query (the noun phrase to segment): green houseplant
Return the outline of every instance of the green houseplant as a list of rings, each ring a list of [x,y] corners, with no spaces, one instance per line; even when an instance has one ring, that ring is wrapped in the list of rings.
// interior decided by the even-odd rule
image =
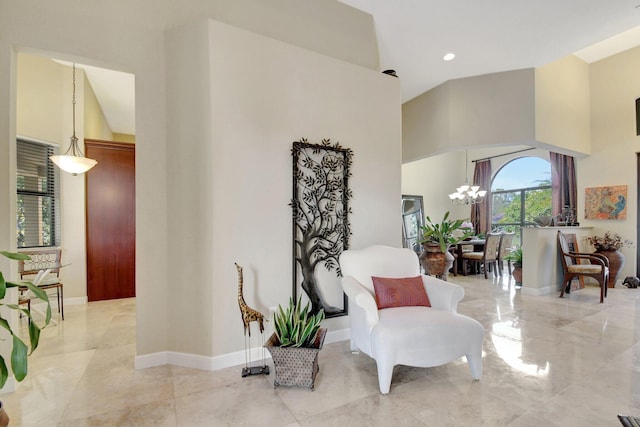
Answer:
[[[17,304],[11,304],[4,302],[0,302],[0,307],[4,307],[5,309],[18,311],[29,318],[29,345],[25,344],[13,329],[7,318],[0,314],[0,326],[8,332],[12,340],[11,347],[11,370],[16,380],[21,381],[25,378],[28,372],[28,356],[32,354],[38,346],[41,329],[47,326],[51,319],[51,308],[46,292],[29,282],[22,282],[18,283],[6,282],[2,272],[0,272],[0,300],[4,299],[7,292],[7,288],[21,286],[27,287],[33,294],[37,298],[46,303],[46,313],[43,326],[39,326],[32,317],[30,311],[22,308]],[[6,384],[8,377],[8,368],[4,357],[0,354],[0,389]],[[0,251],[0,253],[7,258],[14,260],[28,260],[31,258],[24,254]]]
[[[473,229],[465,227],[467,220],[459,219],[455,220],[449,219],[450,212],[448,210],[439,224],[433,222],[429,216],[427,216],[425,225],[421,226],[422,237],[420,243],[434,244],[438,245],[442,253],[446,252],[450,246],[459,242],[473,235]],[[458,230],[462,231],[461,235],[455,236],[454,232]]]
[[[309,303],[302,309],[300,297],[295,305],[292,298],[290,298],[289,305],[285,310],[279,305],[277,310],[274,314],[275,333],[282,348],[290,346],[297,347],[309,347],[315,342],[321,323],[325,317],[323,308],[315,315],[310,314],[310,308]]]
[[[455,259],[448,251],[449,247],[458,243],[473,235],[473,229],[467,220],[460,219],[454,220],[449,218],[450,213],[448,210],[440,223],[434,223],[429,216],[427,216],[425,225],[421,226],[422,237],[419,241],[423,247],[423,251],[420,256],[420,260],[426,273],[437,277],[446,280],[447,272]],[[461,233],[453,233],[459,231]]]
[[[301,386],[313,389],[315,384],[315,378],[318,371],[318,353],[322,347],[326,333],[326,329],[320,327],[326,315],[322,309],[315,315],[310,313],[310,302],[303,307],[302,306],[300,297],[295,304],[293,298],[290,298],[288,307],[284,308],[279,305],[277,310],[274,314],[274,327],[275,331],[264,345],[272,355],[275,371],[274,387],[281,385]]]
[[[520,247],[513,249],[510,253],[505,256],[505,259],[512,261],[514,264],[514,266],[518,266],[521,267],[522,265],[522,249],[523,248]]]
[[[514,249],[509,253],[504,258],[513,262],[514,268],[512,274],[517,285],[522,286],[522,263],[523,255],[521,246]]]

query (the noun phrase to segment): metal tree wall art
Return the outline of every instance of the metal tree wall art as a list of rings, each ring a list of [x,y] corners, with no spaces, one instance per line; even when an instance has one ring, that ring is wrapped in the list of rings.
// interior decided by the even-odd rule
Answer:
[[[353,152],[327,139],[322,140],[321,144],[311,144],[304,138],[293,143],[292,153],[293,159],[293,197],[290,204],[293,214],[293,299],[297,300],[299,285],[310,300],[314,314],[323,308],[328,318],[347,314],[347,301],[339,282],[341,274],[338,259],[343,250],[347,250],[350,231],[348,219],[351,192],[348,187],[349,168],[351,164]]]

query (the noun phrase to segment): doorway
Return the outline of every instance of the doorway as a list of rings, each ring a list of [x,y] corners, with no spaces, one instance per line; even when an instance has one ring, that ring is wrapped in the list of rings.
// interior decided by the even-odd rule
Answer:
[[[85,140],[86,156],[97,160],[98,164],[86,176],[86,248],[87,270],[87,291],[88,301],[112,299],[135,297],[135,144],[93,140]]]

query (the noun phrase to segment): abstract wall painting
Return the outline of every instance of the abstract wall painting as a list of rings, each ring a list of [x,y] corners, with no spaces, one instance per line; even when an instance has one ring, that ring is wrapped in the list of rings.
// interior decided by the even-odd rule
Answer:
[[[626,219],[627,209],[627,185],[620,185],[618,186],[594,187],[585,189],[585,219],[600,220],[621,220]]]

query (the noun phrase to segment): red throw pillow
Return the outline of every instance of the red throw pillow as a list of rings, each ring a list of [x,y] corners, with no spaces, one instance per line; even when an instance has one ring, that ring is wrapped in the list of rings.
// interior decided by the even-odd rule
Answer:
[[[385,278],[372,276],[372,279],[376,297],[376,302],[379,309],[408,306],[422,306],[431,307],[430,301],[426,292],[421,276],[405,278]]]

